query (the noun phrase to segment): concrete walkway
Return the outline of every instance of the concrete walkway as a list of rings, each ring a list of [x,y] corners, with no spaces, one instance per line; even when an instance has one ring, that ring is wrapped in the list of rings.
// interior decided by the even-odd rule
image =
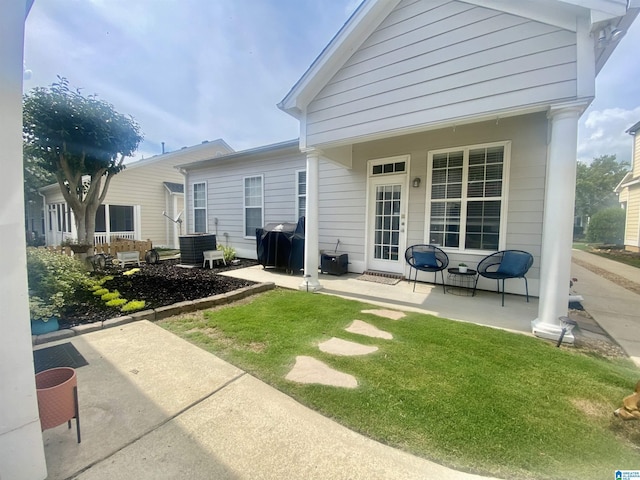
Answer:
[[[640,288],[640,269],[585,252],[573,249],[572,275],[579,280],[574,286],[574,290],[585,298],[582,304],[586,310],[596,321],[625,351],[636,365],[640,366],[640,295],[629,290],[611,280],[604,278],[603,273],[609,272],[611,278],[620,277],[626,281],[636,283]]]
[[[70,431],[65,424],[43,432],[49,479],[113,480],[178,479],[412,479],[467,480],[485,478],[456,471],[381,444],[356,433],[301,405],[277,390],[148,321],[137,322],[86,334],[69,339],[90,364],[77,369],[81,417],[82,443],[76,444],[75,425]]]

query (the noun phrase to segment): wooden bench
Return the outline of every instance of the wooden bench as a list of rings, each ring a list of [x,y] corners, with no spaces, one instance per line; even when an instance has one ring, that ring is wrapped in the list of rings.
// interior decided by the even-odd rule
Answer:
[[[123,268],[127,263],[133,263],[138,265],[136,266],[140,266],[140,251],[124,251],[122,252],[117,252],[117,260]]]
[[[203,255],[204,259],[203,264],[204,269],[208,260],[210,269],[214,268],[213,267],[213,261],[217,261],[222,260],[222,261],[226,267],[226,262],[224,258],[224,252],[221,250],[210,250],[206,251],[203,251]]]

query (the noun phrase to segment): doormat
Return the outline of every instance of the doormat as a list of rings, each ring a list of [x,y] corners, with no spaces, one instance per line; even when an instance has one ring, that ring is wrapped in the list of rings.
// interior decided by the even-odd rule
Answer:
[[[89,364],[86,360],[70,342],[33,351],[35,370],[35,374],[51,368],[64,367],[78,368]]]
[[[357,278],[359,280],[377,283],[388,285],[396,285],[403,279],[397,276],[387,276],[379,274],[365,273]]]

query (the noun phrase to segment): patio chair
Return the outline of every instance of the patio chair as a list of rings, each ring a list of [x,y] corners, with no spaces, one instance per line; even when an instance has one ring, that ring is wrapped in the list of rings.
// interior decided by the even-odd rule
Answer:
[[[409,277],[409,282],[411,279],[411,268],[416,270],[414,282],[413,291],[415,291],[415,286],[417,281],[418,271],[430,272],[434,272],[434,284],[437,284],[437,272],[441,273],[443,289],[446,295],[446,290],[443,272],[447,267],[449,263],[449,259],[446,253],[439,248],[433,245],[412,245],[405,252],[405,259],[410,266]]]
[[[528,288],[528,282],[525,275],[533,264],[533,257],[530,253],[519,250],[506,250],[497,252],[486,257],[480,261],[477,268],[478,276],[475,283],[474,290],[474,295],[476,289],[478,280],[480,276],[491,279],[497,280],[497,291],[500,292],[500,280],[502,280],[502,306],[504,306],[504,283],[506,279],[517,278],[521,278],[525,280],[526,299],[529,303]]]

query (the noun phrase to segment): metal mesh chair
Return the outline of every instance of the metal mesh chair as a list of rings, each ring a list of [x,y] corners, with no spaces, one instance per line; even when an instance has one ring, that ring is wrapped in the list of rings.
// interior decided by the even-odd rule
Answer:
[[[533,264],[533,257],[530,253],[519,250],[507,250],[497,252],[486,257],[480,261],[477,268],[478,274],[474,288],[474,295],[477,285],[479,276],[497,280],[497,292],[500,293],[500,279],[502,282],[502,306],[504,306],[504,283],[506,279],[517,278],[522,278],[525,282],[526,296],[527,302],[529,302],[528,289],[528,282],[525,275]]]
[[[437,284],[437,272],[441,273],[443,289],[446,295],[446,291],[443,272],[447,267],[449,263],[449,259],[446,253],[437,247],[432,245],[412,245],[405,252],[405,259],[410,266],[409,277],[409,282],[411,279],[411,268],[416,270],[414,282],[413,291],[415,291],[415,287],[417,280],[418,271],[430,272],[434,272],[434,284]]]

